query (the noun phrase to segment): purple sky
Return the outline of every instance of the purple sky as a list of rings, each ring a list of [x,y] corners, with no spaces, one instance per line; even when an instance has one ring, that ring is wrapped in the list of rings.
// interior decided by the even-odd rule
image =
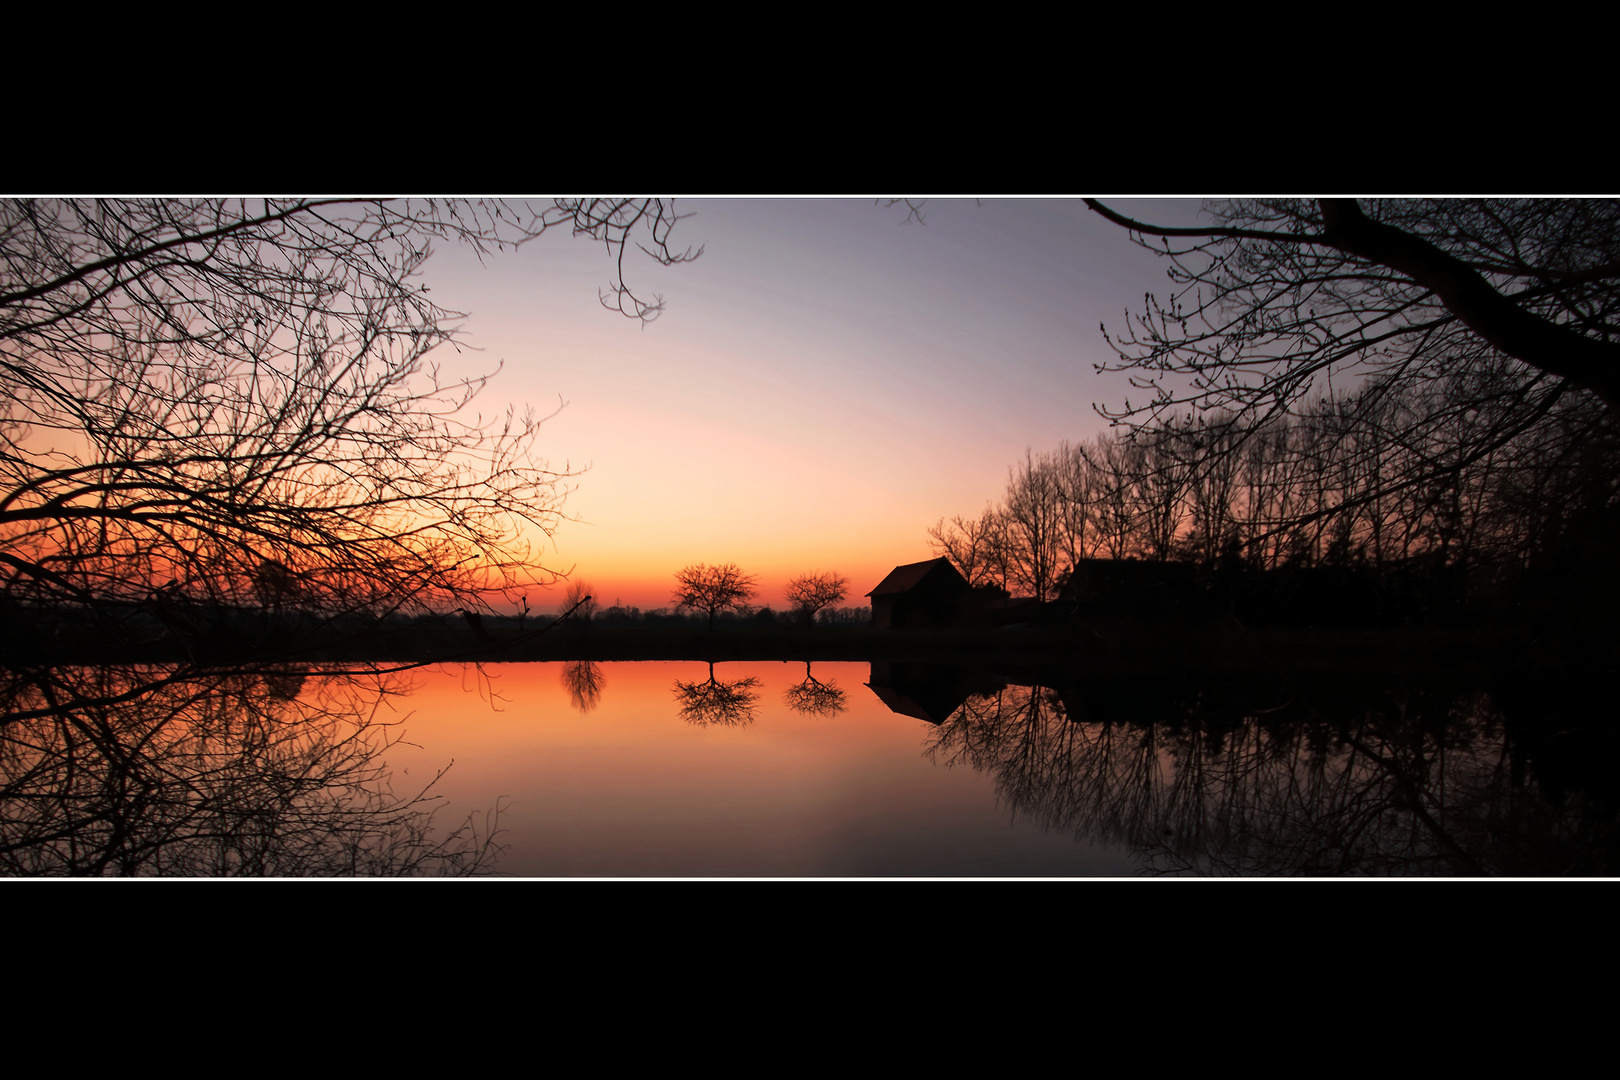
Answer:
[[[626,277],[638,291],[663,294],[667,312],[646,328],[601,308],[596,290],[608,281],[610,262],[601,246],[556,235],[480,264],[467,250],[446,246],[429,262],[425,278],[441,305],[468,312],[467,341],[481,351],[441,357],[449,371],[504,369],[480,403],[487,413],[527,403],[544,413],[568,403],[545,427],[543,449],[554,467],[586,468],[569,498],[546,560],[590,582],[600,600],[650,608],[667,604],[675,570],[691,562],[735,562],[761,577],[763,601],[781,609],[786,578],[817,568],[849,575],[854,603],[894,565],[930,557],[926,528],[941,517],[978,512],[1003,489],[1009,465],[1026,451],[1091,437],[1106,428],[1091,404],[1124,400],[1124,376],[1095,374],[1093,364],[1113,358],[1097,327],[1120,328],[1148,291],[1167,291],[1166,265],[1075,199],[931,199],[922,225],[868,199],[680,199],[673,246],[704,246],[697,262],[669,268],[631,258]],[[1196,221],[1198,201],[1105,199],[1113,208],[1162,224]],[[555,608],[560,594],[530,596],[536,609]]]

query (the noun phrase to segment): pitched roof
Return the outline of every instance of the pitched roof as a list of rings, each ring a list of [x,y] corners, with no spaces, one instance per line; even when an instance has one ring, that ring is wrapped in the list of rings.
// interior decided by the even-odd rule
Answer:
[[[961,578],[960,574],[946,557],[898,566],[893,570],[872,590],[865,595],[870,596],[896,594],[909,591],[931,573],[939,569],[943,565],[950,575]]]

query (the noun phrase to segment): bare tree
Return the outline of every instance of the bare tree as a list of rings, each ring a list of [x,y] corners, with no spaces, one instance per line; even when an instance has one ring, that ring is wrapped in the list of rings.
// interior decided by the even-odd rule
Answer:
[[[1010,468],[1003,513],[1008,539],[1008,560],[1014,583],[1038,601],[1045,601],[1055,596],[1058,580],[1063,570],[1063,524],[1064,506],[1059,467],[1055,455],[1043,454],[1038,457],[1027,451],[1025,461]]]
[[[536,454],[541,419],[530,411],[482,418],[471,407],[489,377],[446,378],[429,361],[434,349],[456,340],[460,314],[435,305],[420,277],[435,241],[465,242],[483,254],[516,247],[556,228],[605,243],[618,271],[603,304],[645,321],[658,315],[660,301],[638,298],[623,281],[623,257],[631,244],[667,266],[697,256],[667,246],[675,216],[662,201],[562,201],[537,207],[501,201],[145,200],[0,201],[0,594],[13,604],[72,606],[87,618],[120,602],[152,604],[161,587],[190,600],[317,612],[327,618],[477,604],[480,596],[539,574],[527,539],[558,524],[570,470],[549,468]]]
[[[1505,355],[1539,373],[1526,406],[1577,388],[1595,393],[1613,410],[1620,401],[1620,346],[1615,335],[1620,299],[1620,203],[1613,200],[1375,200],[1365,209],[1354,199],[1244,201],[1210,206],[1211,225],[1171,229],[1127,218],[1090,199],[1091,209],[1131,231],[1143,246],[1172,258],[1171,277],[1182,286],[1166,305],[1154,301],[1120,345],[1131,369],[1190,373],[1199,377],[1184,400],[1269,408],[1301,398],[1317,376],[1333,369],[1369,374],[1398,372],[1406,381]],[[1156,396],[1149,407],[1161,409],[1176,399],[1169,388],[1150,380]]]
[[[788,584],[786,597],[792,608],[800,613],[808,626],[813,627],[818,612],[841,602],[847,595],[849,583],[847,578],[832,572],[818,572],[795,577]]]
[[[1180,433],[1172,429],[1143,440],[1136,460],[1138,466],[1132,485],[1135,496],[1137,530],[1148,557],[1160,561],[1166,561],[1177,547],[1185,524],[1184,503],[1188,481],[1188,466],[1179,453]]]
[[[744,573],[734,564],[717,564],[711,567],[702,563],[686,567],[676,573],[678,587],[671,599],[678,610],[695,610],[707,613],[709,630],[713,630],[715,617],[718,613],[740,607],[749,599],[757,594],[755,577]]]
[[[1073,567],[1081,560],[1094,557],[1100,545],[1099,508],[1102,495],[1097,472],[1091,465],[1082,447],[1064,441],[1054,455],[1053,466],[1058,483],[1060,506],[1059,522],[1063,554],[1068,566]]]
[[[1175,293],[1155,300],[1111,342],[1121,358],[1117,365],[1147,397],[1104,412],[1139,427],[1174,418],[1181,411],[1223,411],[1238,437],[1227,444],[1232,453],[1254,434],[1287,418],[1338,413],[1337,433],[1366,454],[1400,449],[1398,470],[1352,466],[1355,494],[1316,505],[1303,497],[1272,528],[1287,528],[1322,517],[1361,513],[1371,502],[1414,497],[1456,478],[1537,429],[1612,428],[1620,415],[1620,203],[1613,200],[1320,200],[1243,201],[1208,205],[1209,225],[1172,229],[1125,217],[1092,200],[1091,209],[1130,231],[1137,243],[1169,259]]]
[[[1173,451],[1185,462],[1187,533],[1182,542],[1184,552],[1193,559],[1211,566],[1235,544],[1241,545],[1238,497],[1238,459],[1228,446],[1233,436],[1226,417],[1216,413],[1197,418],[1179,433]]]
[[[592,593],[592,588],[588,583],[577,580],[571,582],[566,590],[559,614],[588,623],[597,609],[597,604]]]
[[[1095,522],[1101,547],[1110,558],[1121,559],[1138,551],[1135,496],[1133,486],[1140,469],[1140,449],[1127,441],[1108,435],[1100,435],[1090,447],[1082,447],[1081,451],[1096,477]]]
[[[988,506],[977,519],[955,516],[948,524],[943,518],[929,529],[930,545],[936,556],[948,557],[971,586],[996,584],[1005,589],[1007,585],[1007,566],[1004,541],[1006,526],[999,511]]]

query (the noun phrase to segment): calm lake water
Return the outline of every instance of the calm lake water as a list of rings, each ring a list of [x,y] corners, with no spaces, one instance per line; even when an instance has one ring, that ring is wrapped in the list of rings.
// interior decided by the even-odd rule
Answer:
[[[869,663],[678,662],[460,665],[381,674],[281,668],[196,673],[160,665],[63,668],[12,685],[0,734],[0,873],[15,876],[271,876],[495,874],[522,877],[1109,877],[1149,874],[1284,876],[1600,876],[1613,873],[1620,847],[1612,695],[1607,680],[1501,676],[1488,689],[1462,679],[1162,672],[1150,676],[984,664],[876,661]]]
[[[417,689],[392,703],[412,746],[396,745],[386,755],[396,793],[453,761],[434,789],[445,800],[435,822],[447,826],[500,803],[503,852],[493,865],[495,874],[525,877],[892,876],[1130,876],[1138,867],[1122,845],[1090,844],[1009,807],[996,793],[996,777],[971,766],[933,761],[927,751],[938,729],[923,719],[895,713],[867,685],[871,668],[865,663],[815,663],[808,688],[804,663],[727,662],[710,667],[702,662],[597,663],[596,698],[564,684],[564,674],[578,665],[539,663],[454,667],[416,674]],[[734,708],[737,695],[750,700],[741,711]]]

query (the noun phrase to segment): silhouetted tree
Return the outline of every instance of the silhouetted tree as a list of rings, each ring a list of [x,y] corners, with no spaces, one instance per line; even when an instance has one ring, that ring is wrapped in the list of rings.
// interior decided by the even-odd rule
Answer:
[[[1095,485],[1094,516],[1100,553],[1119,560],[1135,553],[1138,546],[1133,488],[1134,478],[1139,470],[1139,449],[1127,441],[1110,434],[1099,435],[1092,446],[1079,448],[1087,467],[1096,477]]]
[[[1210,225],[1170,229],[1125,217],[1090,199],[1089,207],[1129,230],[1142,246],[1172,259],[1171,278],[1182,286],[1166,306],[1155,300],[1119,345],[1130,369],[1193,374],[1201,380],[1182,393],[1154,380],[1155,397],[1145,408],[1161,410],[1178,400],[1250,410],[1285,407],[1306,395],[1318,375],[1334,368],[1364,375],[1395,374],[1411,385],[1437,374],[1494,364],[1505,355],[1536,373],[1523,379],[1526,415],[1577,388],[1597,395],[1613,410],[1620,407],[1620,206],[1616,200],[1369,200],[1253,200],[1210,205]]]
[[[673,687],[682,719],[697,726],[744,726],[752,722],[759,697],[760,680],[751,676],[739,680],[725,681],[718,680],[711,660],[707,680],[698,682],[676,681]]]
[[[558,520],[568,472],[550,470],[534,453],[540,419],[528,412],[484,422],[468,409],[488,377],[444,379],[428,359],[435,349],[456,339],[461,315],[435,305],[418,279],[436,241],[463,241],[482,253],[516,247],[556,228],[601,241],[621,260],[632,243],[665,265],[696,257],[666,246],[674,217],[666,203],[569,200],[536,207],[502,201],[144,200],[0,200],[0,388],[7,406],[0,432],[0,594],[27,605],[72,605],[88,615],[117,602],[148,602],[167,581],[175,594],[225,605],[255,602],[272,609],[376,615],[476,597],[534,573],[525,529],[549,533]],[[602,302],[643,321],[655,317],[660,304],[635,297],[619,274]]]
[[[790,687],[785,691],[784,699],[789,708],[806,715],[825,716],[835,715],[846,709],[846,693],[834,683],[823,683],[811,674],[811,662],[807,661],[805,679],[800,683]]]
[[[1092,200],[1091,208],[1130,231],[1138,244],[1167,258],[1177,291],[1166,300],[1154,299],[1112,343],[1121,361],[1104,369],[1127,371],[1149,396],[1103,412],[1137,426],[1173,430],[1195,415],[1217,410],[1236,437],[1204,449],[1199,460],[1238,450],[1290,417],[1298,438],[1271,449],[1320,474],[1272,489],[1271,506],[1255,516],[1271,534],[1330,517],[1356,515],[1380,528],[1392,517],[1404,524],[1448,515],[1452,532],[1461,526],[1459,496],[1469,473],[1515,469],[1527,444],[1563,456],[1574,447],[1548,445],[1560,432],[1583,428],[1587,438],[1611,439],[1620,415],[1620,203],[1612,200],[1320,200],[1244,200],[1210,205],[1211,224],[1177,229],[1129,219]],[[1333,432],[1333,455],[1322,458],[1312,432]]]
[[[581,581],[572,581],[568,586],[561,607],[560,614],[570,614],[570,618],[586,622],[591,620],[597,609],[597,604],[592,594],[592,588],[588,583]]]
[[[1055,596],[1056,584],[1062,571],[1064,509],[1059,472],[1051,455],[1035,456],[1027,451],[1025,460],[1010,469],[1002,519],[1005,523],[1007,560],[1013,588],[1041,602]]]
[[[1006,567],[1004,538],[1006,529],[1001,512],[988,506],[978,518],[953,517],[949,523],[942,519],[929,529],[930,545],[936,557],[948,557],[966,580],[975,587],[994,584],[1006,589]]]
[[[795,577],[788,584],[786,598],[793,609],[799,612],[807,626],[813,627],[818,612],[838,604],[846,597],[849,583],[847,578],[832,572],[816,572]]]
[[[950,558],[974,586],[993,585],[1044,601],[1054,598],[1065,577],[1080,560],[1105,555],[1115,558],[1142,557],[1162,560],[1171,557],[1186,523],[1184,508],[1190,471],[1181,460],[1151,441],[1106,434],[1087,444],[1062,443],[1054,452],[1030,453],[1011,468],[1003,499],[976,519],[952,518],[928,529],[934,552]]]
[[[744,573],[736,565],[727,563],[712,566],[698,564],[686,567],[677,572],[677,588],[672,598],[677,610],[696,610],[707,614],[709,630],[713,630],[715,617],[718,613],[740,607],[756,593],[757,578]]]
[[[1344,398],[1320,398],[1245,432],[1229,412],[1166,420],[1027,458],[1015,467],[1004,501],[987,509],[976,522],[957,518],[929,529],[937,552],[981,569],[1004,567],[1008,582],[1039,597],[1044,573],[1059,584],[1085,558],[1193,561],[1213,573],[1219,564],[1229,600],[1235,577],[1249,571],[1343,570],[1332,578],[1338,597],[1320,614],[1397,621],[1459,613],[1465,605],[1546,593],[1547,585],[1509,588],[1538,566],[1585,596],[1593,615],[1620,586],[1598,585],[1593,573],[1613,561],[1598,552],[1620,529],[1620,424],[1588,395],[1586,408],[1559,409],[1511,439],[1479,455],[1471,433],[1475,422],[1447,403],[1481,399],[1472,391],[1446,380],[1413,389],[1376,383]],[[1567,554],[1578,549],[1590,554],[1572,562]]]

